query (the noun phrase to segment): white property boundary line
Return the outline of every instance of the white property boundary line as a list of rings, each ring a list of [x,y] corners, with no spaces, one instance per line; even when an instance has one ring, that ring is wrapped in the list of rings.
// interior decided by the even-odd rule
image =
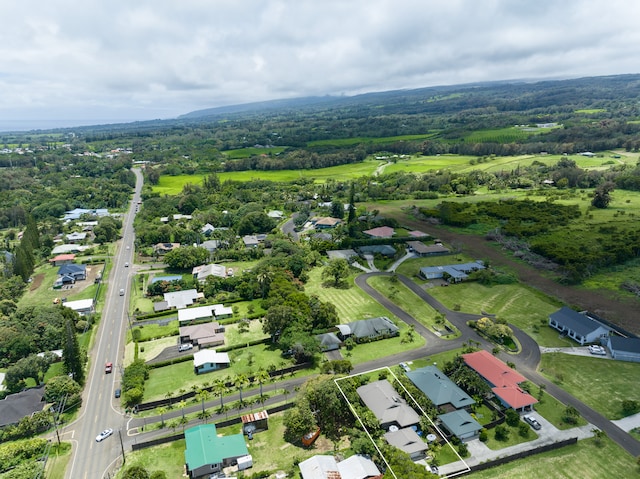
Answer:
[[[367,374],[374,373],[377,371],[386,370],[392,375],[396,383],[400,385],[420,411],[423,416],[426,417],[432,426],[440,435],[458,458],[466,468],[446,477],[454,477],[461,474],[472,471],[470,467],[459,454],[453,446],[438,427],[426,413],[415,399],[389,367],[385,366],[358,374],[345,376],[333,380],[348,405],[353,415],[355,416],[363,430],[365,432],[380,456],[395,479],[399,479],[393,470],[373,439],[371,435],[358,415],[355,409],[340,386],[339,381]]]

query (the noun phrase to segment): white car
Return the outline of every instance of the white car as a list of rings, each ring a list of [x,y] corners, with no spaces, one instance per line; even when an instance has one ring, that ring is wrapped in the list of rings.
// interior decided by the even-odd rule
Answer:
[[[193,347],[192,343],[183,343],[185,344],[180,344],[179,347],[178,351],[181,352],[188,351],[186,350],[191,350]]]
[[[96,437],[96,442],[100,442],[102,441],[113,434],[113,429],[109,428],[104,430],[97,436]]]
[[[588,348],[589,352],[594,355],[601,355],[606,356],[606,351],[604,347],[597,345],[589,345]]]
[[[529,424],[532,428],[536,430],[540,430],[542,426],[541,425],[534,417],[529,415],[525,415],[524,417],[523,415],[523,420]]]

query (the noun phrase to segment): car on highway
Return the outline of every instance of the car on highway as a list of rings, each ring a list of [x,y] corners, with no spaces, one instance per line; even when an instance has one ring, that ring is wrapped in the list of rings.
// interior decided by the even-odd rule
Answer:
[[[542,426],[541,425],[533,416],[527,415],[523,415],[523,420],[529,424],[532,428],[536,430],[540,430]]]
[[[122,296],[124,296],[125,291],[124,289],[120,289],[119,291],[119,295]]]
[[[96,437],[96,442],[100,442],[102,441],[113,434],[113,429],[109,428],[107,429],[106,429],[101,432]]]
[[[111,362],[107,362],[105,366],[105,374],[108,374],[112,372],[113,366]]]
[[[115,398],[120,398],[121,396],[121,389],[117,388],[119,389],[115,389],[115,393],[114,394]]]
[[[125,262],[124,266],[127,267],[129,267],[129,263],[127,262]]]
[[[603,346],[595,345],[591,345],[587,347],[590,353],[590,354],[597,355],[601,355],[606,356],[606,351],[604,347]]]

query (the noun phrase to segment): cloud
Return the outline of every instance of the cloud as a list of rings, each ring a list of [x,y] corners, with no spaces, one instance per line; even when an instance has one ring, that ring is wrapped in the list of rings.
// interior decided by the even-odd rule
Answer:
[[[640,12],[640,4],[615,0],[538,1],[534,2],[451,0],[358,0],[315,0],[204,0],[70,1],[25,0],[0,6],[3,28],[0,32],[0,92],[0,120],[39,118],[120,118],[124,120],[173,117],[192,110],[221,105],[296,96],[352,93],[491,80],[571,77],[638,72],[635,61],[640,49],[640,32],[634,22]]]

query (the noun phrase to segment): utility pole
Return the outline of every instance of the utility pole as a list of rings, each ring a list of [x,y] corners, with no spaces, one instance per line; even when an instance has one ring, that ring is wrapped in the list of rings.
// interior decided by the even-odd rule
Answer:
[[[126,461],[125,457],[125,453],[123,443],[122,436],[120,428],[118,431],[120,442],[122,454],[123,461],[123,465],[124,465]]]

